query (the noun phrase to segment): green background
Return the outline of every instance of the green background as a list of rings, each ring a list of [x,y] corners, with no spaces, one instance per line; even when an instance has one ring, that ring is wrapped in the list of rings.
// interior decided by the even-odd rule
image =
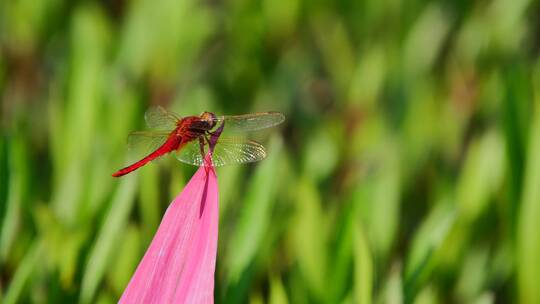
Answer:
[[[524,0],[465,1],[391,0],[348,1],[298,0],[231,1],[159,0],[109,1],[1,0],[0,5],[0,138],[0,303],[116,303],[150,241],[169,202],[179,193],[195,169],[169,157],[118,180],[109,175],[126,163],[126,135],[131,131],[144,128],[144,112],[150,105],[160,105],[186,116],[206,110],[227,115],[271,110],[285,113],[286,123],[259,136],[269,151],[269,157],[259,164],[218,168],[220,191],[220,230],[216,280],[216,303],[540,303],[540,2]]]

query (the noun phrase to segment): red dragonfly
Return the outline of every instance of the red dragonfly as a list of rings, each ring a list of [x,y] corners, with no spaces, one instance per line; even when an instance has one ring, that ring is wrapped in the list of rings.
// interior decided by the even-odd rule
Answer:
[[[145,119],[148,125],[154,131],[144,131],[132,132],[128,138],[128,144],[130,148],[143,145],[149,146],[153,151],[140,160],[112,174],[113,177],[120,177],[133,171],[159,157],[172,152],[179,161],[196,166],[203,166],[205,153],[209,151],[211,141],[210,136],[222,125],[225,131],[240,132],[248,132],[268,128],[280,124],[285,120],[285,116],[278,112],[267,112],[230,116],[218,116],[210,112],[204,112],[198,116],[190,116],[182,118],[172,112],[168,111],[162,107],[158,106],[149,109],[145,114]],[[265,147],[255,141],[236,137],[230,138],[219,136],[211,154],[212,164],[216,166],[253,162],[261,160],[266,157]]]

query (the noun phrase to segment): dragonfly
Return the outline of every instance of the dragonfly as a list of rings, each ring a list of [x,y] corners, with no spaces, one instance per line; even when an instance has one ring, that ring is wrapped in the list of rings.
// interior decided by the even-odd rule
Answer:
[[[151,152],[138,161],[113,173],[112,177],[120,177],[132,172],[152,161],[171,152],[180,162],[197,166],[206,166],[205,155],[209,153],[213,166],[222,166],[230,164],[242,164],[263,160],[267,154],[264,146],[257,142],[240,136],[232,137],[224,137],[217,133],[222,130],[228,133],[243,133],[265,129],[281,124],[285,120],[285,116],[279,112],[264,112],[240,115],[220,116],[210,112],[204,112],[197,116],[182,117],[160,106],[156,106],[147,110],[145,114],[146,122],[151,131],[138,131],[130,133],[128,137],[128,147],[133,150],[145,145]],[[218,135],[217,141],[213,142],[212,135]]]

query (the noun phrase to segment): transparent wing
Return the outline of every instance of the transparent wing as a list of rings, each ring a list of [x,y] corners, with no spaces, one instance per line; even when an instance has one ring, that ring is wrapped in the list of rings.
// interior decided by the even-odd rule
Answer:
[[[173,130],[176,126],[176,122],[181,118],[172,112],[171,112],[160,106],[155,106],[148,109],[145,114],[145,120],[149,128],[159,130]]]
[[[128,139],[128,149],[130,154],[134,156],[144,156],[152,152],[161,146],[167,140],[169,133],[164,131],[137,131],[129,134]]]
[[[219,116],[215,119],[217,123],[216,125],[220,125],[221,122],[225,122],[224,131],[245,132],[254,131],[267,128],[272,127],[281,123],[285,120],[285,116],[279,112],[262,112],[256,113],[242,115],[228,116]]]
[[[212,155],[212,161],[214,166],[222,166],[230,164],[240,164],[254,162],[264,159],[267,155],[264,147],[260,144],[254,141],[241,138],[234,138],[220,137],[217,142]],[[197,166],[203,166],[204,162],[199,140],[196,139],[186,144],[180,151],[176,152],[175,155],[178,160],[185,163]],[[207,153],[209,148],[208,143],[204,140],[204,153]]]

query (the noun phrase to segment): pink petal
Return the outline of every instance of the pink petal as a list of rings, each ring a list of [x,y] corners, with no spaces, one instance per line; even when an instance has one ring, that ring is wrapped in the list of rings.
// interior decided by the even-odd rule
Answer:
[[[169,206],[164,216],[156,234],[119,302],[121,303],[213,303],[214,278],[218,232],[218,192],[216,176],[213,166],[200,167],[181,193]]]

